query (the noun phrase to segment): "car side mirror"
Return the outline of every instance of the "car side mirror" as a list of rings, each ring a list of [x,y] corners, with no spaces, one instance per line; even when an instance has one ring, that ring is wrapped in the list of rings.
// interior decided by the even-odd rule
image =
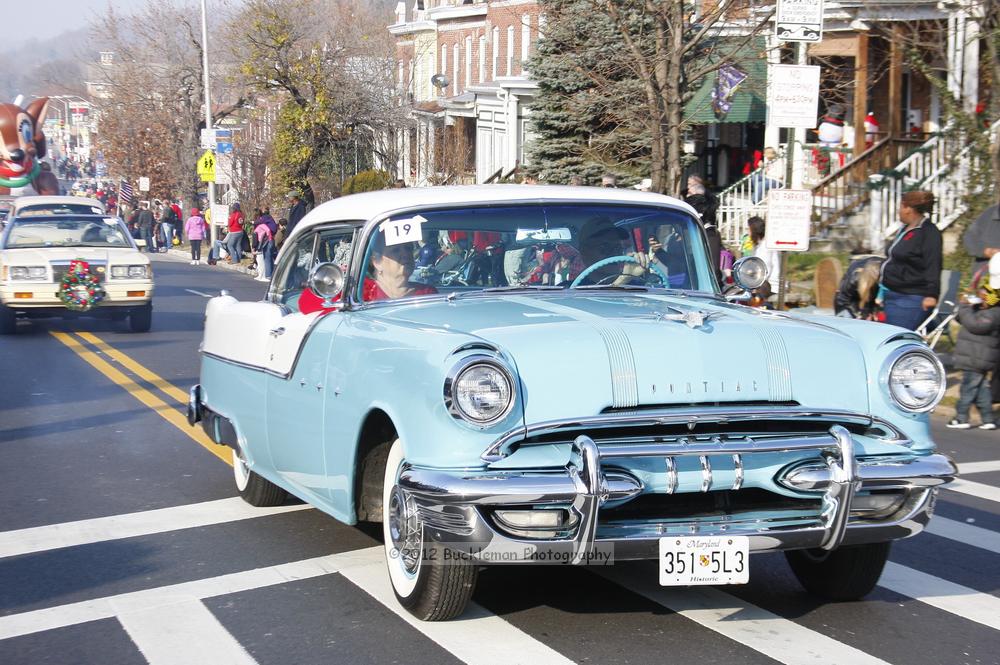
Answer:
[[[340,298],[345,284],[345,276],[340,267],[333,263],[322,263],[315,267],[309,277],[309,286],[315,293],[324,299],[324,306],[332,306],[333,300]]]

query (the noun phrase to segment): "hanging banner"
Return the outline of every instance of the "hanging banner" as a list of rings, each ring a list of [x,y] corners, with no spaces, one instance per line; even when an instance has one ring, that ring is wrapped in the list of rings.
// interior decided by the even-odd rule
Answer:
[[[716,84],[712,92],[712,108],[717,119],[723,119],[730,111],[732,104],[732,97],[739,85],[748,78],[748,74],[733,65],[725,65],[718,70]]]

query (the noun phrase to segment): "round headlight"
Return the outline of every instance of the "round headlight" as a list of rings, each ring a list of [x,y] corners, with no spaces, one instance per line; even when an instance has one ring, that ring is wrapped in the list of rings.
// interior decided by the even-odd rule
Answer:
[[[514,401],[514,386],[512,378],[506,370],[493,362],[482,360],[466,360],[457,367],[453,378],[449,377],[445,384],[445,401],[452,415],[479,426],[485,426],[499,421],[509,413]]]
[[[894,402],[905,410],[913,412],[925,412],[934,408],[940,401],[946,389],[946,376],[941,362],[929,352],[922,350],[903,350],[892,359],[887,378],[889,392]]]
[[[733,279],[740,288],[750,291],[759,288],[766,281],[768,274],[767,266],[763,259],[751,256],[739,259],[733,266]]]

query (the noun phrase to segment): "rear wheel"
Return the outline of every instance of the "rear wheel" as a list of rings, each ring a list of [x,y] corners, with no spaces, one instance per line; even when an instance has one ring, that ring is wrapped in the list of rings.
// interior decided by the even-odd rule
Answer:
[[[383,488],[383,521],[384,545],[390,580],[395,594],[401,605],[421,620],[432,621],[448,620],[462,614],[473,593],[478,576],[478,566],[459,559],[442,561],[442,551],[429,549],[424,539],[424,529],[414,500],[398,487],[396,483],[404,460],[402,442],[397,439],[391,446],[385,468]]]
[[[152,306],[151,302],[145,305],[132,309],[129,315],[129,322],[130,330],[135,333],[142,333],[147,332],[151,329]]]
[[[250,470],[241,450],[237,449],[233,455],[233,463],[234,477],[239,494],[244,501],[256,507],[271,507],[283,504],[288,496],[286,491]]]
[[[16,318],[13,310],[4,305],[0,304],[0,334],[7,335],[15,334],[17,326],[16,322]]]
[[[802,586],[811,593],[835,601],[857,600],[871,592],[878,582],[890,552],[891,542],[841,547],[831,552],[823,550],[801,550],[787,551],[785,555],[792,570]]]

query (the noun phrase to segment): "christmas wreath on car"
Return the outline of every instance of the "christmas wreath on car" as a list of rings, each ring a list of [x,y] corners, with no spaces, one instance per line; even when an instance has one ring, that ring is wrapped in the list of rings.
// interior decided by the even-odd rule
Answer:
[[[81,259],[71,260],[68,273],[62,278],[57,295],[66,307],[71,310],[83,312],[88,311],[104,299],[106,295],[97,275],[91,273],[89,263]]]

